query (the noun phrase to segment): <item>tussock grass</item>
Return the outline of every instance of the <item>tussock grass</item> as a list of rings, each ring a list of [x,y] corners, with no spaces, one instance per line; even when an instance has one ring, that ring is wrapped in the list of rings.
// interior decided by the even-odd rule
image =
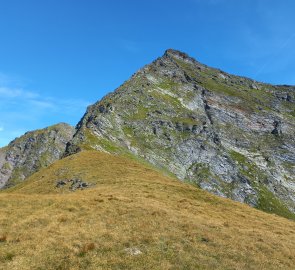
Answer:
[[[161,175],[150,168],[129,159],[92,151],[86,151],[66,158],[35,174],[26,182],[10,190],[0,193],[0,236],[5,236],[5,241],[0,242],[0,269],[181,269],[294,269],[295,261],[295,223],[284,218],[268,214],[229,200],[217,197],[190,185]],[[57,179],[79,177],[96,185],[91,188],[80,191],[72,192],[65,188],[57,189],[55,186]]]

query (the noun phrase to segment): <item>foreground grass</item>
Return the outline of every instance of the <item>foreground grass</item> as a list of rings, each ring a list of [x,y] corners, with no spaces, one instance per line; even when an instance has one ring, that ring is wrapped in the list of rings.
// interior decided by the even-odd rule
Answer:
[[[48,168],[35,174],[25,183],[11,190],[0,193],[0,269],[168,269],[294,269],[295,261],[295,223],[283,218],[261,212],[244,205],[214,196],[194,187],[163,176],[149,168],[127,159],[96,152],[83,152],[57,162]],[[56,189],[55,184],[58,179],[79,177],[88,182],[95,183],[93,187],[82,191],[70,192],[68,188]]]

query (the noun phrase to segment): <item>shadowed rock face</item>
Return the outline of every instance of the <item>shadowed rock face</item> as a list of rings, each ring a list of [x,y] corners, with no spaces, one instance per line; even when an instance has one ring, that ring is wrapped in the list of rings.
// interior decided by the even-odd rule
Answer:
[[[158,167],[171,172],[180,179],[195,183],[204,189],[221,196],[230,198],[272,212],[295,210],[295,181],[294,177],[295,149],[294,137],[295,131],[295,88],[291,86],[277,86],[261,83],[247,78],[231,75],[219,70],[205,66],[182,52],[168,49],[163,56],[140,70],[114,92],[88,108],[86,113],[78,124],[76,134],[67,147],[67,155],[89,148],[115,153],[127,152],[144,159]]]
[[[40,169],[49,165],[60,158],[64,153],[67,142],[73,137],[74,132],[74,128],[66,124],[62,123],[40,130],[29,132],[11,142],[7,147],[0,149],[0,188],[12,186],[24,180],[24,179]]]

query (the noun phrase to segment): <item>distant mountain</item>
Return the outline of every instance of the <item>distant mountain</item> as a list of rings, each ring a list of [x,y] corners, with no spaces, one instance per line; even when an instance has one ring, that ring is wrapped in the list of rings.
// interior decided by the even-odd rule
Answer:
[[[251,205],[260,209],[286,216],[295,211],[295,144],[294,140],[295,128],[295,86],[277,86],[259,82],[246,78],[228,74],[220,70],[203,65],[184,53],[169,49],[163,56],[140,70],[114,92],[88,108],[86,113],[78,124],[76,133],[67,146],[66,154],[69,155],[84,150],[94,149],[115,154],[128,153],[145,160],[166,172],[172,173],[183,181],[191,182],[212,193]]]
[[[24,179],[40,169],[49,165],[61,158],[65,150],[67,142],[72,138],[75,129],[67,124],[62,123],[43,129],[29,132],[11,142],[8,146],[0,149],[0,188],[12,186],[24,180]]]

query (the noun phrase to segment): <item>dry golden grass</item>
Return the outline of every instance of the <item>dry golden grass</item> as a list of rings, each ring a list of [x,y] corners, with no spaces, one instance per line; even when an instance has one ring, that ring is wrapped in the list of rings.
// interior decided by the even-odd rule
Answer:
[[[83,152],[57,162],[48,168],[35,174],[25,183],[11,190],[0,193],[0,238],[0,269],[150,269],[294,269],[295,261],[295,223],[286,219],[261,212],[241,204],[209,194],[192,186],[164,176],[143,165],[129,159],[96,152]],[[96,183],[95,187],[71,193],[67,188],[59,189],[55,188],[55,184],[58,179],[79,177],[88,182]]]

